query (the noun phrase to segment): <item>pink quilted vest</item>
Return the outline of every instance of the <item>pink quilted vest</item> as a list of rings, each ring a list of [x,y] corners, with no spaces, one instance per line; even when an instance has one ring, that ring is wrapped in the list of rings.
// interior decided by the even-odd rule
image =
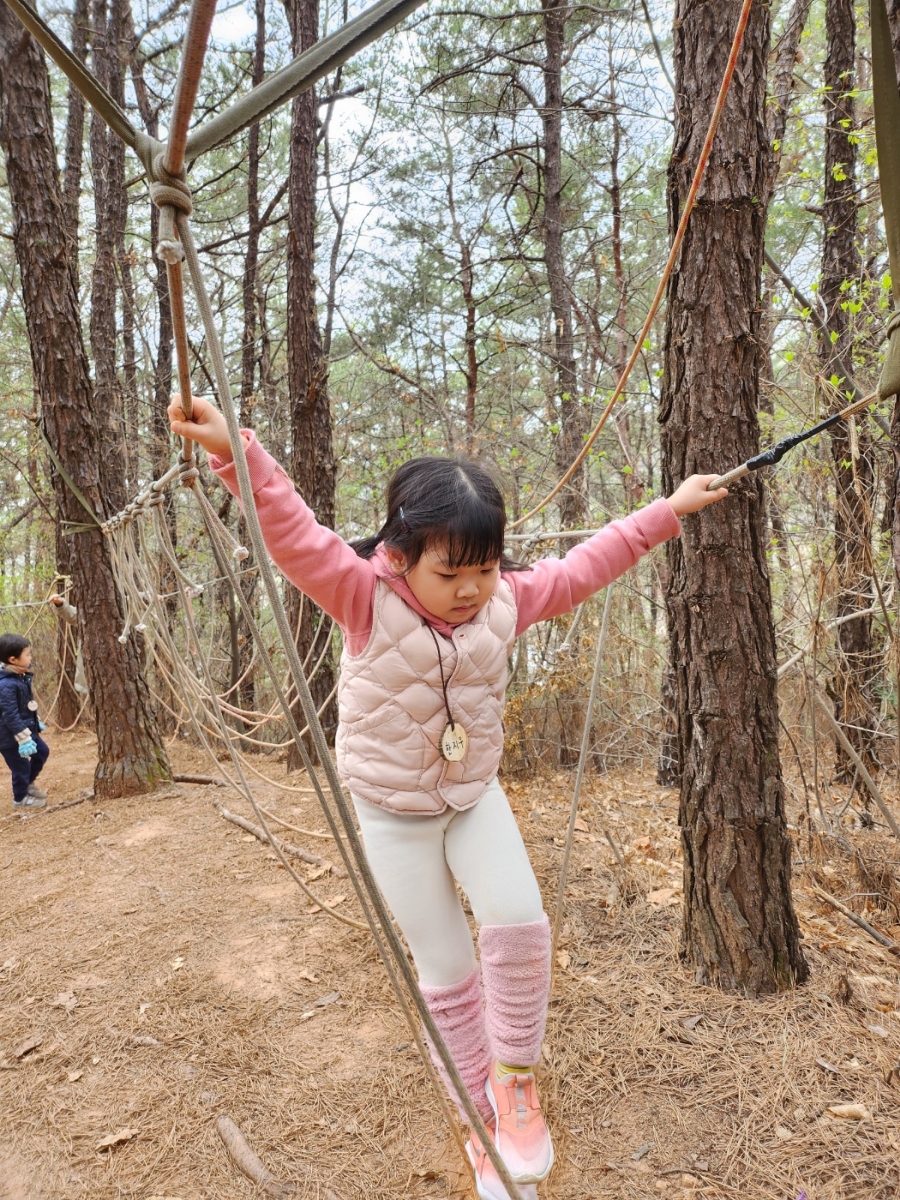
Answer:
[[[501,577],[491,600],[472,620],[454,629],[451,640],[437,634],[453,719],[465,726],[469,748],[463,762],[447,762],[438,754],[437,741],[447,722],[437,650],[427,624],[385,581],[376,582],[372,632],[365,650],[354,658],[343,652],[338,690],[339,720],[336,742],[338,771],[344,784],[354,795],[398,813],[433,816],[450,807],[461,810],[474,806],[497,772],[503,745],[503,723],[508,657],[515,640],[517,610],[511,589]]]

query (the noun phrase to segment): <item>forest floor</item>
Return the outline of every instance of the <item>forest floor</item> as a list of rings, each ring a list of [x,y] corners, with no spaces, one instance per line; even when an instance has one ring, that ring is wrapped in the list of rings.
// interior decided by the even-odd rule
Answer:
[[[277,1179],[302,1181],[297,1196],[358,1200],[462,1200],[473,1195],[415,1047],[367,934],[340,924],[306,900],[264,845],[219,816],[217,805],[245,811],[235,791],[180,783],[151,796],[1,817],[0,826],[0,1196],[5,1200],[232,1200],[264,1194],[237,1172],[217,1134],[216,1117],[229,1115]],[[831,857],[795,833],[795,894],[812,978],[791,994],[753,1002],[697,985],[679,960],[680,896],[676,795],[645,776],[624,773],[589,779],[577,838],[541,1075],[545,1105],[557,1148],[557,1166],[540,1190],[541,1200],[712,1196],[732,1200],[883,1200],[900,1195],[900,961],[815,896],[814,881],[838,895],[892,888],[886,874],[875,888],[871,865],[900,857],[880,831],[847,831],[864,859]],[[505,780],[552,912],[572,777],[552,775],[534,781]],[[52,737],[52,758],[42,779],[54,804],[83,797],[93,778],[95,743],[89,732]],[[313,796],[259,782],[258,800],[306,831],[324,828]],[[309,885],[357,917],[348,881],[326,871]],[[179,743],[171,749],[176,772],[209,774],[211,764],[196,750]],[[327,857],[330,842],[286,831],[286,838]],[[889,936],[900,938],[891,907],[870,916]],[[861,1105],[860,1119],[840,1119],[828,1111],[837,1104]],[[257,758],[258,769],[283,782],[284,767]],[[610,830],[626,861],[619,867],[603,831]]]

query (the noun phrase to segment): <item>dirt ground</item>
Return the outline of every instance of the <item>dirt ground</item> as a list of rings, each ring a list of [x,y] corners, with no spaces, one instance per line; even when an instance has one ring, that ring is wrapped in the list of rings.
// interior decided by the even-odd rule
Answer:
[[[0,1199],[5,1200],[228,1200],[265,1194],[239,1174],[217,1135],[216,1118],[228,1115],[277,1179],[298,1182],[297,1196],[381,1200],[472,1197],[459,1155],[369,938],[314,909],[263,844],[219,816],[219,803],[250,816],[233,790],[179,784],[150,797],[99,803],[92,799],[54,812],[0,818]],[[678,959],[680,886],[675,795],[638,776],[592,779],[582,808],[542,1069],[542,1089],[559,1163],[540,1190],[541,1200],[711,1196],[763,1200],[883,1200],[900,1195],[900,961],[813,895],[814,878],[841,897],[862,891],[851,861],[830,860],[797,834],[796,896],[813,978],[791,995],[751,1002],[696,985]],[[572,780],[562,775],[506,784],[552,911]],[[80,797],[91,784],[95,741],[87,732],[54,737],[45,780],[55,804]],[[325,829],[313,797],[259,782],[258,799],[285,820],[307,830]],[[326,871],[309,884],[349,915],[358,915],[348,881]],[[213,769],[202,753],[180,744],[171,749],[176,772],[208,774]],[[869,830],[848,834],[868,854],[900,860],[896,845]],[[287,832],[290,841],[337,861],[330,841]],[[871,912],[872,923],[898,939],[897,911]],[[253,760],[265,773],[284,781],[284,769],[270,760]],[[841,1103],[863,1106],[852,1120],[828,1112]],[[624,853],[625,867],[617,865],[605,829]]]

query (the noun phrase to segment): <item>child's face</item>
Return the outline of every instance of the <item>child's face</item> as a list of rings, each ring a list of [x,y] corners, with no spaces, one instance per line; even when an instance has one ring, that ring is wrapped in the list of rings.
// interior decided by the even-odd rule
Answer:
[[[499,574],[499,560],[468,567],[451,567],[446,560],[446,549],[442,547],[429,547],[405,577],[415,598],[428,612],[454,626],[468,621],[488,602],[493,594]],[[402,574],[406,565],[403,554],[388,548],[387,553],[393,569]]]
[[[29,645],[21,653],[18,657],[11,657],[8,661],[8,665],[15,670],[26,671],[30,670],[32,662],[32,649]]]

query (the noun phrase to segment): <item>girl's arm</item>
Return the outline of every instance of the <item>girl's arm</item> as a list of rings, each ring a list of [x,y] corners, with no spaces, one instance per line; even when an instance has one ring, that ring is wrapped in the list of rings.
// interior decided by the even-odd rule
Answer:
[[[343,627],[351,654],[359,650],[371,631],[372,609],[376,578],[371,562],[363,559],[335,532],[317,523],[314,516],[276,460],[265,451],[251,431],[242,431],[253,493],[267,550],[284,575]],[[207,449],[210,466],[230,492],[239,498],[239,488],[223,416],[212,405],[198,397],[193,397],[193,419],[186,422],[177,395],[169,407],[170,422],[175,433],[192,438]]]
[[[680,533],[680,517],[698,511],[729,496],[726,488],[707,490],[716,475],[692,475],[682,482],[669,499],[660,499],[622,520],[610,523],[587,541],[571,549],[563,559],[543,559],[528,572],[507,574],[505,578],[512,588],[518,607],[518,634],[531,624],[569,611],[625,572],[653,547]]]
[[[568,612],[627,571],[655,546],[680,533],[680,520],[669,500],[660,499],[626,518],[612,522],[586,541],[574,547],[561,559],[549,558],[540,560],[528,571],[507,573],[503,576],[512,589],[518,609],[517,635],[534,623]]]

